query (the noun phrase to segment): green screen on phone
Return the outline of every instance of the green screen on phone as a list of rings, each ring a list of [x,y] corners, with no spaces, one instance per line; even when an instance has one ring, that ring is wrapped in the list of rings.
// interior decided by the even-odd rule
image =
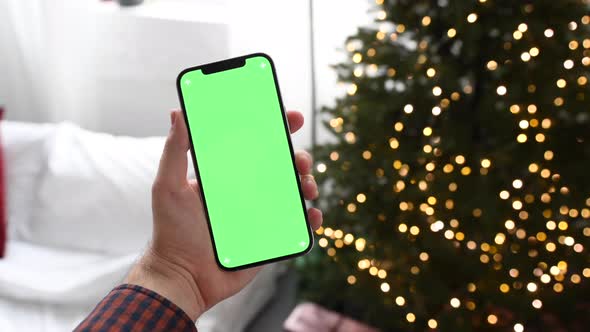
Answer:
[[[177,83],[191,139],[191,145],[217,260],[222,268],[235,269],[289,257],[307,252],[311,249],[311,235],[295,167],[293,153],[272,60],[266,55],[257,54],[228,60],[215,67],[202,66],[188,69],[179,74]]]

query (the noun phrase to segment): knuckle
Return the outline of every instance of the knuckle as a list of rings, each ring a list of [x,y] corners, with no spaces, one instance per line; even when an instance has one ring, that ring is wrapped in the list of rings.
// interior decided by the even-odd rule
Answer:
[[[307,174],[302,176],[307,180],[315,182],[315,179],[313,175],[311,174]]]
[[[174,145],[174,140],[172,135],[168,135],[165,141],[164,147],[164,151],[168,150],[169,149]]]
[[[180,189],[172,185],[161,179],[156,178],[156,179],[152,185],[151,191],[152,195],[152,199],[160,201],[167,201],[169,200],[176,201],[180,200],[183,196],[183,191]]]
[[[152,185],[151,191],[153,196],[159,196],[166,192],[167,190],[165,185],[161,180],[157,179],[156,179]]]

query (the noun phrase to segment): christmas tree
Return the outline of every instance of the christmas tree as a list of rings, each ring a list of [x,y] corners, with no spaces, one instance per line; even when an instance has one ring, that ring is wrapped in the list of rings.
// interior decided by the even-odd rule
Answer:
[[[587,330],[590,325],[590,220],[590,97],[588,79],[590,67],[590,0],[526,1],[377,0],[373,11],[376,21],[347,39],[346,47],[350,60],[335,66],[340,80],[346,87],[346,94],[321,111],[333,139],[315,148],[317,179],[323,193],[318,205],[324,212],[324,226],[316,232],[318,250],[298,262],[302,274],[301,289],[304,297],[387,331],[519,331]]]

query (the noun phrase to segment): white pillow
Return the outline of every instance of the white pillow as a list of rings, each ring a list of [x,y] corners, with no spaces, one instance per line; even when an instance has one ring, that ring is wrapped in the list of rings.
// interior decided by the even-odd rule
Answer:
[[[35,196],[39,186],[40,174],[46,162],[45,143],[47,138],[51,136],[54,130],[54,125],[48,124],[38,124],[6,121],[2,121],[2,127],[0,131],[2,135],[1,142],[4,154],[7,203],[8,240],[30,237],[30,229],[29,224],[32,210],[36,203]]]
[[[48,143],[48,154],[47,167],[41,179],[37,203],[31,221],[31,232],[29,241],[39,244],[65,248],[80,249],[109,254],[124,254],[141,250],[149,239],[152,228],[151,197],[151,185],[156,173],[164,142],[164,137],[142,138],[120,137],[107,134],[90,132],[67,122],[57,126],[55,133]]]

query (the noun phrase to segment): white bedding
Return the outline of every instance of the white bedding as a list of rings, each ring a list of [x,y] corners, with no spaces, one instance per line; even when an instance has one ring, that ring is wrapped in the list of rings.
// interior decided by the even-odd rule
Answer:
[[[87,303],[94,303],[115,285],[119,283],[137,256],[136,254],[123,256],[108,256],[49,248],[18,241],[9,241],[5,259],[0,260],[0,296],[4,298],[11,298],[16,300],[66,304]]]
[[[0,130],[5,151],[8,189],[9,240],[6,257],[0,260],[0,332],[22,332],[67,331],[75,327],[110,289],[121,283],[125,275],[144,247],[151,227],[151,210],[149,204],[149,192],[153,175],[157,166],[163,142],[162,138],[139,139],[98,134],[83,130],[73,125],[48,125],[28,124],[4,121]],[[240,293],[216,306],[198,320],[199,332],[240,332],[272,296],[276,288],[276,279],[284,270],[284,265],[274,264],[265,268],[253,282]]]
[[[137,255],[114,257],[55,249],[20,242],[10,241],[8,247],[8,254],[5,259],[0,260],[0,332],[37,332],[68,331],[73,329],[112,288],[121,283]],[[217,305],[200,318],[197,325],[200,332],[228,332],[241,331],[272,296],[276,290],[276,278],[284,271],[284,265],[274,264],[266,267],[249,286],[236,295]]]

